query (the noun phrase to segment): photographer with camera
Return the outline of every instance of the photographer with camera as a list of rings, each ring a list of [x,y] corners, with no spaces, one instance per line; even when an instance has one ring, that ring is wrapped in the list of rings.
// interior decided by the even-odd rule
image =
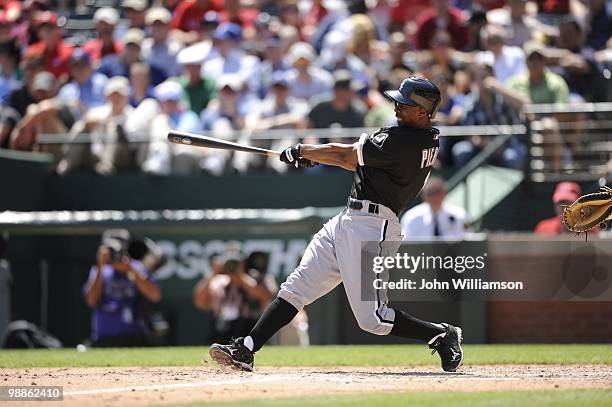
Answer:
[[[202,278],[194,288],[193,301],[196,308],[202,311],[211,311],[213,315],[209,338],[210,342],[226,341],[242,332],[251,329],[267,304],[271,301],[277,290],[276,284],[273,278],[265,275],[265,270],[259,270],[254,267],[247,267],[247,263],[244,258],[236,248],[230,248],[221,256],[214,256],[211,261],[212,271],[209,275]]]
[[[92,320],[92,340],[94,346],[143,346],[147,344],[147,327],[141,312],[144,301],[157,302],[161,299],[161,292],[159,286],[154,277],[146,268],[143,263],[132,258],[128,254],[129,234],[123,233],[115,234],[106,232],[97,254],[97,264],[91,268],[88,280],[84,287],[84,294],[87,305],[94,309]]]

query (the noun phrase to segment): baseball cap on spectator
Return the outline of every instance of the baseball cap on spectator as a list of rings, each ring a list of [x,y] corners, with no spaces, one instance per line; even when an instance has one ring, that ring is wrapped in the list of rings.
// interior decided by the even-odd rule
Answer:
[[[334,78],[334,89],[351,89],[352,76],[351,72],[347,70],[342,69],[334,72],[333,76]]]
[[[196,44],[187,47],[182,49],[177,55],[177,63],[181,65],[200,65],[203,63],[206,56],[210,51],[212,44],[208,41]]]
[[[52,73],[45,71],[43,71],[36,74],[33,79],[32,86],[32,91],[38,91],[40,90],[50,92],[55,88],[56,80]]]
[[[134,44],[140,46],[145,37],[144,31],[140,29],[136,28],[135,28],[128,29],[123,38],[124,44]]]
[[[158,100],[162,102],[167,101],[175,101],[177,102],[181,100],[183,91],[182,86],[177,82],[172,80],[168,80],[156,86],[154,90],[155,92],[155,96]]]
[[[57,20],[57,15],[55,12],[49,11],[45,11],[38,13],[35,19],[36,25],[40,27],[44,25],[57,26],[58,18]]]
[[[303,42],[297,42],[291,46],[288,53],[290,61],[294,64],[301,59],[306,60],[310,62],[314,61],[316,58],[316,54],[314,48],[309,43]]]
[[[93,19],[95,23],[103,22],[113,26],[117,24],[119,20],[119,13],[114,8],[108,7],[104,7],[97,10],[94,15]]]
[[[218,27],[219,23],[219,16],[217,12],[213,10],[210,10],[206,12],[202,18],[201,25],[203,27],[207,27],[214,28]]]
[[[123,8],[127,9],[131,9],[139,11],[144,11],[147,7],[147,1],[145,0],[123,0],[121,4]]]
[[[158,21],[164,24],[169,24],[171,20],[172,16],[168,10],[162,7],[151,8],[146,14],[145,19],[145,25],[151,25]]]
[[[539,42],[535,41],[529,41],[524,44],[523,48],[526,56],[528,58],[535,54],[539,54],[540,56],[544,56],[544,47]]]
[[[81,48],[75,48],[70,58],[70,64],[85,63],[89,64],[91,61],[91,57],[90,55],[85,49]]]
[[[565,201],[570,202],[574,202],[580,196],[581,192],[581,188],[577,183],[573,182],[562,182],[557,185],[555,191],[553,195],[553,200],[554,204]]]
[[[287,88],[289,87],[289,83],[286,76],[284,72],[280,71],[277,71],[272,74],[271,81],[271,86],[281,86]]]
[[[214,33],[213,38],[217,40],[228,40],[239,41],[241,38],[241,28],[238,24],[232,23],[222,23],[216,28]]]
[[[216,84],[218,91],[223,89],[228,88],[235,92],[239,92],[242,90],[244,83],[243,79],[239,75],[235,74],[222,74],[217,80]]]
[[[128,79],[124,77],[119,76],[115,76],[108,80],[105,89],[105,96],[109,97],[108,96],[114,93],[118,93],[124,96],[129,96],[130,92],[130,85]]]

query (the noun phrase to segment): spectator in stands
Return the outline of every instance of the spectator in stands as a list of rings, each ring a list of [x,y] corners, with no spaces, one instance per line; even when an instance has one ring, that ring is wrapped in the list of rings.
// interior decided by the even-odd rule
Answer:
[[[377,47],[379,43],[372,41],[373,46],[367,45],[367,49],[360,51],[355,44],[355,40],[339,30],[334,30],[325,36],[323,43],[319,65],[329,72],[333,73],[334,71],[342,69],[351,71],[354,75],[361,74],[366,74],[366,69],[377,70],[378,75],[384,75],[384,72],[388,70],[388,61],[382,59],[387,57],[389,51],[389,47],[386,43],[383,47]],[[362,60],[355,51],[361,54],[367,61]],[[372,57],[373,53],[381,56],[377,58]],[[378,53],[374,52],[374,49],[381,51]]]
[[[98,249],[97,262],[90,270],[89,277],[83,288],[86,304],[94,309],[92,320],[92,333],[91,337],[94,346],[102,347],[133,346],[143,346],[147,344],[146,335],[148,331],[146,327],[142,313],[142,307],[146,301],[157,302],[161,299],[161,290],[154,276],[146,269],[142,263],[127,256],[127,242],[117,237],[105,237]]]
[[[569,232],[561,222],[561,217],[564,207],[574,202],[581,195],[581,188],[577,183],[571,182],[560,182],[555,189],[552,199],[556,216],[540,221],[536,226],[534,230],[534,234],[547,235],[557,235]]]
[[[286,57],[281,39],[278,35],[269,36],[265,41],[265,56],[263,60],[259,65],[256,73],[249,80],[251,89],[257,89],[257,96],[262,99],[266,97],[271,86],[271,81],[274,74],[278,72],[284,73],[290,69],[291,67]]]
[[[184,0],[179,3],[175,11],[174,16],[172,19],[172,28],[180,30],[184,32],[197,31],[200,27],[201,22],[206,12],[211,10],[220,11],[220,10],[215,4],[213,0]]]
[[[420,13],[415,20],[417,27],[414,40],[415,48],[419,50],[428,49],[431,43],[431,40],[437,31],[446,31],[450,34],[453,47],[458,50],[463,50],[466,46],[468,42],[468,33],[463,16],[460,10],[450,4],[449,0],[432,0],[432,6]]]
[[[155,99],[155,93],[151,81],[151,66],[141,62],[137,62],[131,65],[129,77],[131,88],[131,92],[129,104],[133,107],[138,107],[145,99]]]
[[[60,29],[57,25],[57,15],[53,12],[49,11],[45,11],[37,14],[36,21],[37,33],[40,41],[33,44],[27,48],[26,55],[42,55],[44,59],[44,64],[45,70],[50,72],[62,81],[66,80],[69,72],[70,59],[72,52],[72,48],[65,44],[62,40],[62,34]]]
[[[391,31],[399,31],[410,22],[413,22],[416,17],[423,11],[427,10],[431,5],[431,0],[398,0],[392,4],[390,14],[392,24],[390,27]]]
[[[587,19],[585,27],[588,27],[588,32],[586,38],[586,45],[596,50],[601,50],[609,46],[609,41],[612,36],[612,7],[608,1],[604,0],[588,0],[586,2],[588,9]]]
[[[176,59],[178,54],[182,48],[182,44],[174,40],[169,37],[169,25],[171,18],[170,12],[164,8],[156,7],[148,10],[146,16],[146,25],[151,29],[151,38],[146,38],[142,43],[141,51],[144,60],[153,67],[157,68],[165,74],[165,79],[170,77],[179,76],[181,72],[181,68]]]
[[[309,111],[307,118],[308,122],[307,127],[314,128],[328,128],[332,126],[349,127],[363,127],[365,115],[365,106],[356,103],[356,99],[353,86],[354,82],[351,73],[345,70],[341,70],[334,73],[334,89],[332,98],[318,103]]]
[[[482,38],[488,50],[478,54],[478,61],[493,66],[494,75],[500,82],[504,83],[511,77],[524,73],[526,70],[525,54],[521,48],[513,46],[506,45],[506,34],[502,28],[492,25],[488,25],[483,30]]]
[[[440,124],[449,125],[454,125],[458,123],[464,111],[465,99],[466,99],[465,95],[456,92],[452,86],[452,79],[441,67],[435,66],[431,70],[429,76],[430,80],[436,84],[440,90],[442,96],[442,100],[436,117],[436,122]]]
[[[246,269],[244,257],[235,249],[228,249],[224,255],[213,257],[211,264],[212,272],[200,280],[194,288],[193,295],[194,306],[200,311],[212,311],[213,317],[209,341],[213,342],[226,341],[252,328],[265,307],[272,299],[277,290],[277,286],[272,278],[255,269]]]
[[[84,44],[83,48],[90,54],[93,64],[96,65],[106,57],[113,55],[119,55],[123,53],[123,42],[114,40],[114,31],[116,26],[119,21],[119,13],[114,8],[108,7],[103,7],[96,11],[93,18],[95,25],[97,34],[97,38],[91,40]]]
[[[488,79],[487,84],[494,92],[498,92],[504,96],[509,103],[519,110],[523,109],[524,105],[532,103],[567,103],[569,92],[567,85],[563,78],[547,69],[545,63],[544,49],[541,45],[532,42],[525,45],[525,51],[527,58],[528,72],[510,78],[505,85],[494,79]]]
[[[42,12],[49,11],[49,5],[47,0],[26,0],[23,4],[22,11],[26,32],[24,36],[26,41],[23,43],[26,45],[31,45],[41,41],[38,30],[38,20]]]
[[[118,76],[110,79],[105,86],[104,92],[107,102],[103,105],[92,108],[86,112],[82,119],[75,123],[70,132],[75,137],[82,133],[89,134],[91,139],[91,145],[67,144],[64,157],[58,166],[57,173],[62,174],[76,170],[91,170],[102,175],[109,175],[134,169],[134,154],[129,146],[125,128],[126,121],[134,110],[128,103],[130,92],[130,86],[127,78]]]
[[[241,76],[237,74],[224,74],[217,79],[217,83],[218,99],[211,102],[201,115],[203,126],[205,130],[214,130],[221,127],[227,128],[229,130],[239,130],[244,128],[244,119],[246,115],[254,105],[253,100],[245,91],[245,83]]]
[[[507,45],[521,47],[526,43],[535,39],[534,37],[538,35],[545,35],[549,37],[556,37],[558,33],[555,27],[543,23],[527,13],[527,0],[509,0],[503,8],[492,9],[487,12],[487,21],[491,24],[499,26],[506,30]]]
[[[391,61],[390,69],[404,69],[410,71],[416,71],[415,61],[410,61],[408,53],[410,50],[410,45],[405,36],[402,32],[393,32],[389,38],[389,53]]]
[[[254,76],[258,69],[259,61],[257,57],[247,54],[240,49],[240,41],[242,37],[242,30],[240,26],[234,23],[223,23],[218,26],[213,35],[214,43],[214,47],[209,56],[202,66],[201,74],[208,77],[217,78],[225,74],[237,74],[245,81]],[[256,94],[257,89],[250,87],[255,85],[249,81],[247,91]]]
[[[280,72],[276,72],[272,75],[271,84],[271,92],[258,106],[251,116],[246,119],[249,123],[249,128],[258,131],[269,129],[290,128],[295,128],[299,126],[309,109],[308,105],[305,101],[297,99],[289,95],[289,83],[286,77],[286,73]]]
[[[250,131],[264,131],[268,129],[287,129],[296,128],[300,126],[309,110],[308,102],[289,96],[289,84],[286,78],[286,74],[279,71],[272,75],[270,94],[249,113],[246,118],[246,129]],[[238,170],[253,171],[261,171],[265,169],[267,157],[248,154],[234,160],[234,165]],[[285,144],[286,140],[278,141],[275,143],[269,140],[250,140],[249,144],[268,149],[282,148],[281,144]],[[276,162],[272,162],[272,167],[276,167]],[[242,161],[239,165],[236,161]]]
[[[88,109],[102,105],[106,102],[104,92],[107,82],[107,77],[100,73],[95,72],[93,68],[91,58],[88,52],[81,48],[78,48],[74,50],[70,59],[70,73],[73,80],[62,87],[58,96],[64,101],[72,104],[78,108],[81,113],[85,113]]]
[[[183,88],[184,103],[187,108],[199,115],[207,106],[211,100],[217,98],[217,91],[214,80],[210,77],[201,75],[202,59],[197,53],[193,53],[190,46],[182,50],[178,55],[177,59],[183,68],[183,74],[179,80],[179,82]]]
[[[452,47],[452,41],[448,32],[444,31],[437,31],[431,39],[431,46],[429,51],[422,51],[417,54],[418,68],[425,71],[433,66],[437,66],[444,69],[444,70],[447,75],[453,75],[457,72],[465,68],[466,63],[465,63],[463,55]]]
[[[16,125],[26,113],[27,107],[31,104],[37,102],[32,90],[32,86],[35,75],[43,69],[43,60],[41,55],[26,55],[20,64],[23,75],[23,84],[18,88],[12,91],[9,96],[6,105],[2,106],[0,113],[0,148],[9,148],[10,141],[10,137]]]
[[[569,17],[561,21],[559,28],[559,49],[546,49],[545,51],[548,63],[553,65],[550,70],[562,76],[567,83],[572,100],[592,102],[603,102],[608,100],[606,82],[603,75],[603,67],[597,62],[594,49],[584,47],[584,34],[581,26],[575,18]]]
[[[422,195],[424,202],[410,209],[402,216],[400,221],[403,235],[403,240],[421,240],[427,238],[438,237],[460,239],[463,237],[466,231],[467,215],[464,209],[454,205],[444,202],[447,194],[447,188],[443,179],[434,176],[429,178],[422,191]]]
[[[18,43],[13,38],[0,42],[0,105],[7,105],[10,93],[22,85],[21,78],[22,73],[19,68],[19,64],[21,59],[21,51]]]
[[[28,105],[25,115],[17,124],[13,132],[11,143],[11,149],[31,151],[39,140],[40,134],[63,134],[67,132],[74,123],[77,112],[70,106],[54,97],[57,93],[58,86],[56,78],[50,73],[45,71],[37,73],[33,80],[31,89],[36,102]],[[54,153],[59,161],[59,152],[49,146],[44,146],[39,149],[46,152]]]
[[[146,26],[145,21],[146,11],[148,4],[147,0],[122,0],[121,5],[124,10],[128,21],[120,23],[116,26],[114,35],[116,40],[122,40],[128,30],[133,29],[145,30]]]
[[[223,0],[223,9],[219,11],[219,21],[223,23],[227,22],[237,24],[244,30],[245,38],[252,39],[255,33],[254,27],[254,23],[259,11],[254,7],[244,3],[241,5],[241,0]]]
[[[485,46],[481,34],[487,25],[487,15],[484,9],[480,6],[474,3],[466,13],[470,16],[467,20],[468,36],[468,42],[464,50],[467,52],[480,51],[485,51]]]
[[[473,83],[472,89],[463,106],[463,115],[461,125],[509,125],[518,124],[522,122],[516,109],[506,102],[501,94],[495,92],[489,84],[491,80],[496,84],[500,83],[493,76],[493,69],[490,65],[482,64],[476,64],[472,70]],[[441,156],[442,162],[448,164],[445,160],[449,151],[448,147],[452,146],[452,161],[457,168],[463,166],[488,144],[489,139],[481,136],[474,136],[464,140],[459,139],[454,143],[449,143],[446,139],[441,142]],[[498,165],[509,168],[522,169],[527,155],[527,148],[516,136],[512,136],[492,157],[492,163]]]
[[[537,18],[544,23],[550,25],[555,25],[559,23],[562,19],[570,14],[570,0],[535,0],[537,7]]]
[[[314,63],[316,58],[315,50],[310,44],[303,42],[299,42],[292,45],[289,51],[288,56],[293,68],[288,73],[288,81],[290,85],[291,96],[311,101],[315,98],[324,98],[330,95],[333,87],[333,78],[331,74],[320,68],[316,67]]]
[[[183,107],[181,103],[183,96],[183,89],[178,81],[168,80],[155,87],[155,97],[159,101],[160,111],[153,119],[151,125],[151,138],[142,167],[144,172],[160,175],[166,175],[171,172],[180,174],[197,173],[201,171],[199,167],[199,159],[201,151],[184,146],[175,146],[171,151],[167,138],[168,131],[172,129],[196,133],[202,131],[202,124],[197,114]],[[180,156],[182,152],[186,156]]]

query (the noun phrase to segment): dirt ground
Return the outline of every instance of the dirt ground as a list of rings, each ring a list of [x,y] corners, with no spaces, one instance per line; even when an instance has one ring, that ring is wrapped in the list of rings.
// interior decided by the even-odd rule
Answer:
[[[209,363],[202,367],[102,368],[42,368],[0,369],[0,385],[64,385],[64,402],[19,402],[15,406],[33,405],[38,406],[137,406],[205,401],[213,401],[331,395],[367,392],[435,390],[448,390],[465,391],[600,388],[612,388],[612,366],[587,365],[583,366],[533,365],[466,366],[458,373],[444,373],[437,367],[380,367],[296,368],[260,368],[252,373],[236,371]]]

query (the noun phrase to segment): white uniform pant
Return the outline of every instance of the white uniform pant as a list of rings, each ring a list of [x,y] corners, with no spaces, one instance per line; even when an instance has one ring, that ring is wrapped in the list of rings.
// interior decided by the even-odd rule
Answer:
[[[396,311],[386,305],[388,301],[386,290],[373,288],[374,279],[388,280],[388,273],[375,274],[372,265],[375,256],[395,256],[401,242],[401,226],[395,213],[385,206],[378,205],[378,214],[368,213],[370,202],[363,200],[363,209],[358,210],[347,208],[327,222],[313,238],[306,250],[299,265],[281,286],[278,296],[287,301],[299,310],[329,292],[342,281],[353,313],[361,329],[377,335],[388,335],[392,329]]]

